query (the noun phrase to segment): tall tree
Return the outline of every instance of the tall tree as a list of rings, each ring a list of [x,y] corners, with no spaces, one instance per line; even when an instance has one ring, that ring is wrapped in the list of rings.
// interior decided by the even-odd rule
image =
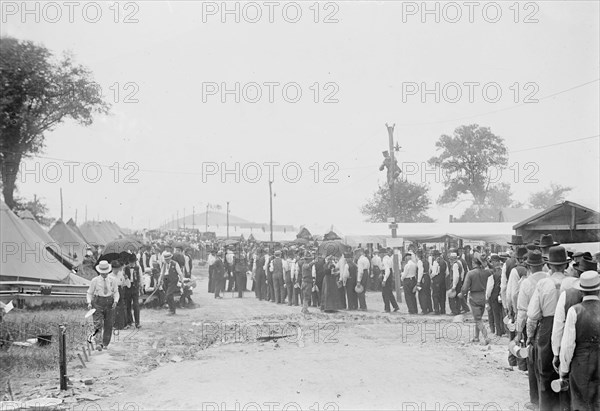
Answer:
[[[41,201],[41,199],[35,195],[34,196],[33,200],[28,200],[21,198],[15,198],[15,211],[28,210],[30,211],[36,220],[36,221],[45,226],[49,226],[53,223],[55,219],[48,216],[48,209],[45,203]]]
[[[418,184],[403,180],[396,180],[395,187],[396,221],[403,222],[433,222],[434,220],[426,214],[431,202],[428,193],[428,186],[424,184]],[[382,185],[378,189],[367,203],[361,207],[361,213],[368,216],[368,222],[386,222],[388,217],[392,217],[390,214],[390,191],[388,185]]]
[[[550,207],[564,200],[566,195],[574,188],[571,187],[558,185],[560,184],[550,183],[550,187],[548,189],[537,192],[531,194],[529,198],[529,202],[532,207],[538,209],[545,209]]]
[[[453,136],[442,135],[436,143],[436,149],[441,152],[438,156],[432,157],[429,161],[430,165],[440,167],[443,174],[444,191],[438,200],[439,204],[447,204],[457,201],[459,197],[465,194],[472,196],[474,205],[484,206],[489,195],[496,187],[494,181],[507,165],[508,161],[508,154],[507,149],[502,138],[493,134],[489,127],[481,127],[476,124],[461,126],[455,129]]]
[[[16,206],[14,195],[16,178],[23,158],[39,152],[43,148],[45,133],[52,130],[59,124],[69,118],[85,126],[92,124],[94,113],[107,114],[110,106],[102,99],[101,90],[95,86],[89,70],[82,66],[75,64],[70,56],[66,55],[58,62],[49,50],[30,41],[21,41],[11,37],[1,37],[0,42],[0,144],[0,173],[3,182],[2,189],[5,202],[11,209]]]

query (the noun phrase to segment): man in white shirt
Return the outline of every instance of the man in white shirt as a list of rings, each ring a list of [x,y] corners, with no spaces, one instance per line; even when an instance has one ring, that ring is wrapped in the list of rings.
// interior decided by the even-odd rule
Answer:
[[[359,251],[359,257],[357,263],[357,284],[361,284],[364,290],[360,293],[357,293],[359,304],[359,310],[363,311],[367,311],[367,306],[365,296],[367,287],[369,272],[370,263],[367,257],[366,257],[364,249],[360,248]]]
[[[372,285],[373,283],[372,291],[378,291],[381,284],[380,277],[383,266],[382,265],[381,254],[383,254],[383,250],[378,250],[374,252],[371,261],[371,269],[372,269],[371,273]]]
[[[418,314],[418,311],[416,295],[414,290],[417,284],[417,265],[413,259],[413,255],[409,252],[410,253],[406,253],[405,258],[406,262],[402,273],[401,278],[403,285],[404,294],[409,314]]]
[[[208,272],[209,273],[208,290],[209,293],[214,293],[215,289],[214,272],[214,264],[216,260],[216,255],[215,257],[216,252],[213,250],[211,250],[207,258]]]
[[[94,268],[100,275],[92,279],[86,295],[89,311],[93,308],[96,310],[93,315],[94,329],[94,334],[87,339],[91,342],[91,337],[95,336],[96,348],[99,352],[107,348],[111,340],[114,317],[114,311],[120,298],[117,285],[115,281],[107,276],[113,271],[112,266],[106,261],[102,260]]]
[[[387,253],[382,260],[382,262],[384,273],[382,283],[382,296],[384,303],[384,311],[390,313],[390,303],[393,307],[393,311],[397,312],[399,309],[398,305],[393,293],[392,280],[393,263],[392,259],[393,251],[391,248],[387,248]]]
[[[600,320],[600,276],[596,270],[590,270],[581,274],[579,282],[573,286],[583,293],[582,302],[570,307],[568,311],[561,343],[560,358],[560,377],[569,379],[570,399],[571,410],[600,410],[600,404]]]

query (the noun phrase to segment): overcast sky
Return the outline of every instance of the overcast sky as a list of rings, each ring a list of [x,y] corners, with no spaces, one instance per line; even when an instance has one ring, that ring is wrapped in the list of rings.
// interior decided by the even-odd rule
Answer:
[[[401,147],[399,163],[415,163],[419,168],[409,180],[422,181],[421,164],[436,154],[435,141],[460,125],[475,123],[486,126],[506,141],[513,170],[504,170],[501,180],[511,182],[515,200],[525,201],[530,193],[547,188],[551,182],[575,187],[568,199],[600,209],[599,88],[599,3],[595,1],[545,1],[533,3],[482,2],[472,10],[463,4],[427,3],[434,13],[422,15],[421,2],[361,1],[274,3],[227,3],[232,13],[223,15],[222,2],[156,2],[100,3],[99,18],[93,5],[75,7],[70,23],[68,7],[58,1],[62,15],[40,3],[37,23],[33,1],[29,4],[34,14],[22,14],[21,2],[3,2],[2,34],[41,43],[58,55],[68,49],[77,62],[89,67],[108,100],[115,100],[115,89],[120,91],[109,116],[98,116],[91,127],[66,122],[47,135],[43,157],[26,161],[29,170],[38,162],[42,180],[39,184],[31,174],[21,178],[19,195],[44,197],[54,218],[60,215],[59,187],[63,189],[66,220],[77,212],[81,224],[87,204],[88,219],[110,219],[125,227],[157,226],[177,213],[203,210],[207,202],[223,205],[230,200],[231,213],[254,222],[269,221],[268,169],[263,162],[279,162],[274,178],[274,221],[289,224],[350,224],[364,219],[358,209],[386,178],[378,169],[388,142],[385,123],[396,124],[395,136]],[[232,170],[239,163],[240,183],[233,182],[235,176],[208,175],[214,165],[223,163]],[[430,215],[443,221],[468,205],[463,202],[453,210],[432,207]],[[105,165],[97,183],[93,167],[89,166],[87,179],[82,176],[83,164],[93,162]],[[433,201],[442,193],[442,183],[427,175]],[[296,169],[288,168],[287,182],[282,176],[282,165],[297,162],[303,174],[295,183]],[[55,184],[49,162],[61,163],[62,177]],[[70,182],[64,160],[81,162]],[[422,85],[432,90],[439,83],[439,103],[434,93],[421,96]],[[239,82],[239,103],[234,93],[221,95],[222,84],[233,91]],[[115,177],[113,163],[133,163]],[[263,177],[256,181],[253,162],[262,165]],[[476,83],[471,102],[467,83]],[[412,165],[404,164],[405,174],[410,174]],[[132,182],[124,182],[133,169]],[[293,103],[299,88],[302,95]]]

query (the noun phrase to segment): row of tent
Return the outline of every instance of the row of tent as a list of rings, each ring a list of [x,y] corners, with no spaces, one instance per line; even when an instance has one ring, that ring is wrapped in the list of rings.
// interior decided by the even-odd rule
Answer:
[[[74,284],[84,284],[88,281],[76,275],[74,271],[83,261],[88,245],[103,245],[124,235],[118,226],[111,222],[88,222],[79,227],[71,219],[66,223],[59,219],[48,232],[35,219],[29,211],[23,211],[17,216],[4,202],[0,201],[1,250],[0,281],[31,281]]]

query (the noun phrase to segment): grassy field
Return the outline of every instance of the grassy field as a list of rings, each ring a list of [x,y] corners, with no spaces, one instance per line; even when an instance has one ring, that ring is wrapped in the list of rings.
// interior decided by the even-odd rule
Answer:
[[[0,324],[0,337],[4,346],[0,351],[0,394],[4,393],[6,389],[6,380],[11,379],[35,378],[46,372],[54,371],[58,372],[59,366],[59,352],[58,337],[60,324],[66,325],[67,361],[77,358],[77,350],[86,345],[86,340],[92,329],[91,319],[84,319],[85,308],[74,308],[64,309],[24,310],[14,310],[4,316],[3,320]],[[24,342],[28,339],[36,338],[40,335],[51,335],[51,344],[43,346],[20,347],[10,344],[16,341]]]

